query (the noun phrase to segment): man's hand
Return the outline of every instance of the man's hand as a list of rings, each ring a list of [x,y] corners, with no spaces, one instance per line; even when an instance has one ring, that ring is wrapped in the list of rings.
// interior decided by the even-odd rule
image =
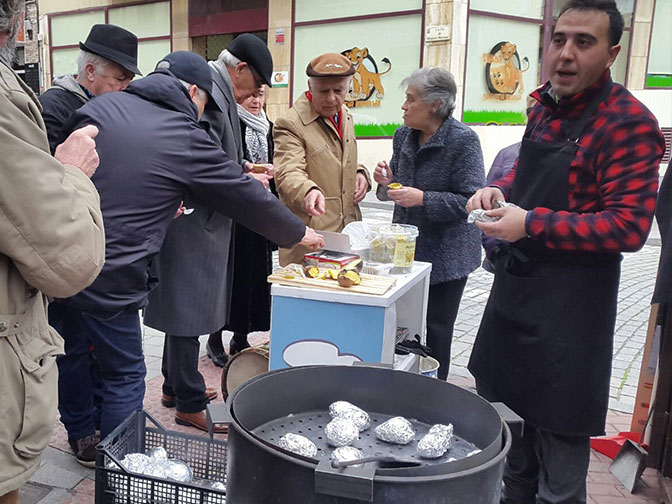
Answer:
[[[252,172],[248,174],[263,184],[265,188],[269,188],[269,181],[274,177],[271,175],[269,175],[265,173],[256,173]]]
[[[99,132],[98,128],[92,125],[89,125],[72,132],[65,141],[56,148],[54,156],[57,160],[63,164],[69,164],[78,168],[86,175],[90,178],[95,172],[99,164],[99,157],[95,147],[95,138]]]
[[[173,217],[173,221],[182,215],[183,215],[186,208],[183,203],[183,201],[181,201],[177,210],[174,216]]]
[[[401,189],[388,190],[387,194],[389,198],[402,207],[407,207],[422,206],[423,204],[424,192],[416,188],[403,186]]]
[[[356,186],[354,196],[354,205],[356,205],[363,200],[369,188],[367,179],[365,175],[361,172],[357,172],[356,179]]]
[[[324,248],[324,240],[323,236],[310,227],[306,226],[306,230],[303,238],[300,243],[302,245],[311,248],[312,250],[316,250]]]
[[[265,163],[261,164],[253,164],[252,167],[252,171],[256,173],[261,173],[269,175],[272,178],[274,175],[274,168],[273,164],[268,163]]]
[[[306,214],[317,217],[323,215],[325,212],[325,199],[323,193],[318,189],[312,189],[305,195],[304,200],[303,209]]]
[[[500,217],[499,221],[492,223],[475,222],[476,226],[484,232],[486,236],[496,238],[510,242],[514,242],[526,236],[526,230],[525,226],[527,210],[514,206],[487,211],[486,215],[496,217]]]
[[[495,187],[486,187],[477,191],[467,202],[466,210],[470,212],[475,209],[481,209],[490,210],[496,207],[496,201],[505,201],[504,195],[500,189]]]
[[[393,178],[393,174],[391,169],[386,161],[379,161],[374,171],[374,180],[379,184],[386,186],[392,182]]]

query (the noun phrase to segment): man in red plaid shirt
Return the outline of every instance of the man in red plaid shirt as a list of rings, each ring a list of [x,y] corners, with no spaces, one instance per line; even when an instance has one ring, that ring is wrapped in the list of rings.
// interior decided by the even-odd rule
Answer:
[[[548,52],[549,81],[532,95],[538,102],[530,115],[517,164],[509,175],[478,191],[468,202],[467,210],[483,209],[498,222],[476,224],[485,234],[510,243],[496,259],[494,282],[468,366],[475,377],[479,395],[505,403],[526,421],[522,436],[515,435],[505,466],[503,504],[565,504],[586,502],[586,479],[590,453],[589,436],[603,434],[607,410],[621,253],[641,249],[651,228],[656,199],[659,164],[664,150],[664,140],[654,116],[622,86],[612,82],[609,69],[619,52],[624,21],[613,0],[570,0],[559,16]],[[501,200],[517,205],[498,208]]]

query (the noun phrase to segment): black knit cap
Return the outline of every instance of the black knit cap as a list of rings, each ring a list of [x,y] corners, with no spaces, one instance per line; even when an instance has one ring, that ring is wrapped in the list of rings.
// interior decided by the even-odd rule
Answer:
[[[270,87],[273,87],[271,82],[273,67],[273,62],[271,54],[266,44],[257,36],[247,33],[243,33],[235,38],[230,44],[227,49],[232,55],[251,66],[266,84]]]
[[[133,33],[115,25],[105,24],[96,24],[91,29],[85,42],[79,42],[80,49],[100,56],[121,66],[127,70],[137,75],[143,75],[137,67],[137,61],[138,39]]]

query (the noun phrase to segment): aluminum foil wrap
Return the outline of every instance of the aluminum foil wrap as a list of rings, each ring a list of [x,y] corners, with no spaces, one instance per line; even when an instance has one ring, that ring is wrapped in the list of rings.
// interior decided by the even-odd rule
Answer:
[[[190,483],[193,477],[193,471],[187,463],[183,461],[175,459],[171,459],[162,461],[166,476],[165,477],[171,480],[183,483]]]
[[[146,455],[141,453],[130,453],[125,456],[121,461],[121,466],[128,471],[140,474],[144,474],[147,467],[151,462],[150,458]]]
[[[369,428],[370,424],[370,417],[364,410],[346,401],[336,401],[329,406],[329,413],[332,418],[336,418],[340,417],[352,420],[358,428],[360,432]]]
[[[489,223],[496,222],[501,218],[499,217],[494,217],[486,215],[487,210],[481,209],[476,209],[471,211],[468,215],[467,220],[468,223],[481,222]],[[514,207],[518,205],[503,201],[498,201],[494,204],[496,209],[510,207]]]
[[[158,460],[164,460],[168,459],[168,455],[166,449],[162,446],[157,446],[153,448],[146,452],[146,455],[153,459]]]
[[[440,424],[436,424],[430,428],[429,432],[418,442],[417,449],[421,457],[426,458],[440,458],[451,446],[453,434],[453,425],[451,424],[446,425]]]
[[[358,439],[360,432],[356,424],[351,419],[342,417],[336,417],[325,426],[325,433],[328,443],[333,446],[338,447],[349,445],[353,442]]]
[[[334,449],[331,455],[331,459],[340,462],[348,462],[354,460],[358,460],[364,458],[362,451],[354,447],[350,446],[342,446]]]
[[[403,417],[398,416],[390,419],[375,428],[375,432],[378,439],[387,442],[405,445],[412,441],[415,436],[415,432],[410,421]]]
[[[278,446],[288,451],[307,457],[314,457],[317,453],[317,447],[311,440],[303,436],[291,433],[287,433],[280,438],[278,442]]]

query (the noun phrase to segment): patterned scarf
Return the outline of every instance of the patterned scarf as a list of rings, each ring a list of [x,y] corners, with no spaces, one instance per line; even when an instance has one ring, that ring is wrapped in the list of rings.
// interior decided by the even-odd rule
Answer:
[[[263,108],[258,116],[253,115],[239,104],[237,104],[237,109],[239,117],[247,126],[245,133],[245,143],[250,156],[253,163],[267,163],[269,162],[267,137],[270,125]]]

